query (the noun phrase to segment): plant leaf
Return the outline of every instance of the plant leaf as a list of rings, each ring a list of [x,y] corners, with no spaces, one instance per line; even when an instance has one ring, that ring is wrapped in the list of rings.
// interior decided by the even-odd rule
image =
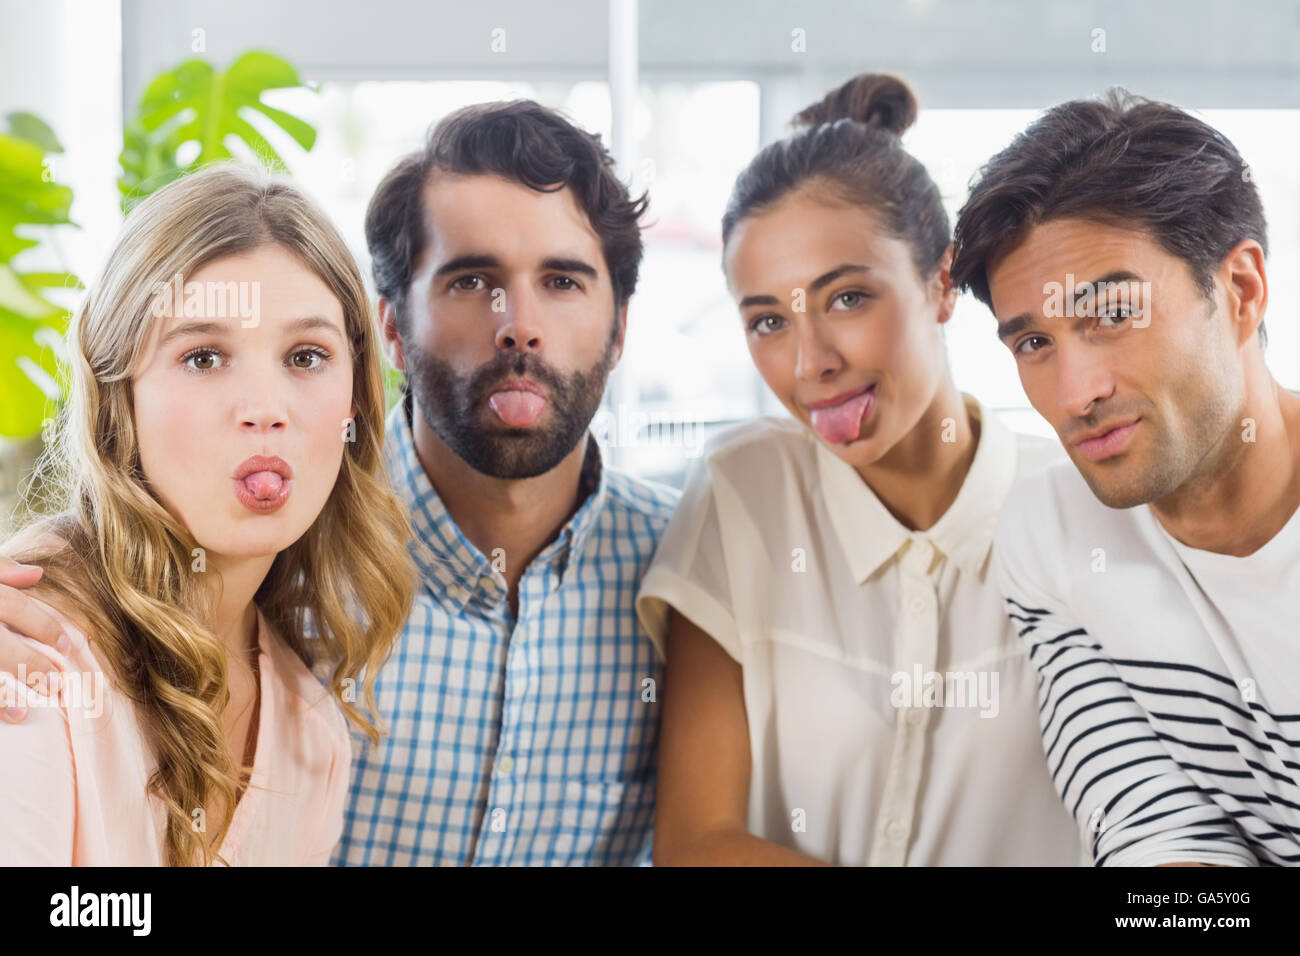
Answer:
[[[127,124],[119,160],[123,171],[119,184],[124,210],[168,182],[207,163],[233,157],[229,143],[238,142],[258,160],[280,170],[287,170],[286,164],[250,117],[257,113],[282,130],[307,151],[315,145],[316,129],[300,118],[265,104],[261,98],[267,91],[304,86],[295,68],[287,61],[267,51],[255,50],[243,53],[223,72],[201,58],[190,59],[153,79],[142,96],[135,117]],[[198,144],[197,157],[182,166],[177,156],[186,144]]]
[[[47,375],[57,389],[60,376],[58,360],[54,350],[42,344],[36,337],[37,328],[50,327],[64,335],[67,328],[67,314],[62,312],[57,319],[46,322],[33,322],[0,306],[0,397],[0,435],[15,438],[26,438],[40,432],[46,419],[54,414],[52,407],[59,399],[48,394],[38,381]]]
[[[64,150],[53,131],[44,121],[34,114],[17,110],[6,115],[6,122],[9,135],[25,140],[40,147],[44,153],[63,153]]]

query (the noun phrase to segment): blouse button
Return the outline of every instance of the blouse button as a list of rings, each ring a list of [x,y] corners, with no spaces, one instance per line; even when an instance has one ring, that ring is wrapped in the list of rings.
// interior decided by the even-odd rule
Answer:
[[[901,822],[895,821],[891,821],[886,827],[885,833],[888,839],[892,842],[899,842],[906,836],[907,830]]]

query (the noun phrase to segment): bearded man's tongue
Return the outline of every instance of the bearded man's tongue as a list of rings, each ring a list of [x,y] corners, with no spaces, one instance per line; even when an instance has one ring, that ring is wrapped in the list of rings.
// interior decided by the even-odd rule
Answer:
[[[874,388],[864,393],[833,407],[812,410],[811,417],[814,428],[823,439],[834,444],[840,444],[857,439],[863,418],[874,400]]]
[[[544,409],[546,400],[541,396],[531,392],[520,390],[504,390],[492,394],[489,399],[489,405],[504,423],[511,426],[530,426],[539,419]]]

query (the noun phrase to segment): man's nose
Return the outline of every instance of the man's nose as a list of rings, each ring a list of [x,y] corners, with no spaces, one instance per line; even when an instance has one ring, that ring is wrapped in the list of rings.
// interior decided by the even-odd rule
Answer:
[[[1106,356],[1098,349],[1079,343],[1061,343],[1057,348],[1058,390],[1058,404],[1063,411],[1074,417],[1082,418],[1090,414],[1095,403],[1111,396],[1114,391],[1114,379]]]
[[[497,349],[535,352],[541,348],[543,317],[541,305],[526,287],[504,291],[504,309],[495,337]]]

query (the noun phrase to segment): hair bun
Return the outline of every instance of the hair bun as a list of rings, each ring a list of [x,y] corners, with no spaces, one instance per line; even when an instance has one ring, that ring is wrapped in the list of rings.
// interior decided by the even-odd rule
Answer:
[[[915,96],[907,84],[896,76],[885,74],[861,74],[854,77],[796,115],[792,121],[793,126],[816,126],[846,118],[900,135],[914,123],[917,116],[918,106]]]

